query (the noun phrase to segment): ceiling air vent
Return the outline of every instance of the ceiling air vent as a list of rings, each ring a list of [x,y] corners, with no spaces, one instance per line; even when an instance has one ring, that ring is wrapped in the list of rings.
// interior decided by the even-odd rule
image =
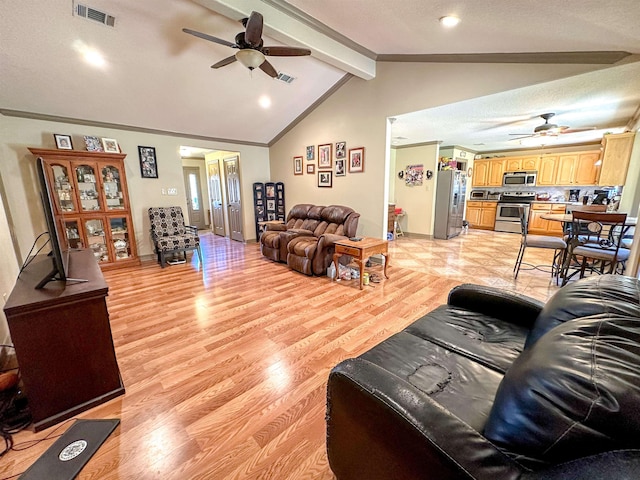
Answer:
[[[279,73],[277,77],[276,78],[288,84],[292,83],[295,79],[295,78],[284,73]]]
[[[74,13],[75,15],[86,19],[95,21],[107,26],[114,27],[115,25],[115,17],[108,14],[79,3],[74,3]]]

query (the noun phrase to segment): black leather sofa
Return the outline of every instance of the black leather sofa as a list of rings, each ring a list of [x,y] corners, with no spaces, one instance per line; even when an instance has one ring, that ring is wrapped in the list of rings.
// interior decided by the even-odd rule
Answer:
[[[488,287],[464,284],[450,291],[448,302],[358,357],[341,362],[331,371],[328,382],[327,415],[327,452],[330,465],[338,480],[411,479],[555,480],[640,479],[640,280],[628,277],[606,275],[576,281],[557,292],[547,303]]]

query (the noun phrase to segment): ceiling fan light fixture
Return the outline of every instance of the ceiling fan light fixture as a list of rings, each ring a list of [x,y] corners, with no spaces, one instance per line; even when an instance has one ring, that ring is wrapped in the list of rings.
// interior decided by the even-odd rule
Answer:
[[[459,24],[461,20],[460,19],[459,17],[452,15],[448,15],[446,16],[440,17],[439,22],[445,27],[450,28],[455,26]]]
[[[260,51],[253,49],[249,48],[245,48],[236,52],[235,56],[237,60],[250,70],[260,67],[265,60],[265,56]]]

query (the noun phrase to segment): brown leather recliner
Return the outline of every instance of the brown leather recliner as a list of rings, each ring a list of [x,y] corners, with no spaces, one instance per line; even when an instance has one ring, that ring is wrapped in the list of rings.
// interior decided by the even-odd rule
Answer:
[[[287,263],[290,268],[307,275],[325,275],[326,271],[332,260],[335,249],[335,242],[344,239],[355,236],[360,215],[349,207],[338,205],[325,206],[321,214],[321,221],[314,230],[312,235],[301,235],[291,239],[288,243]],[[350,262],[350,257],[343,256],[341,262]]]
[[[321,219],[320,214],[324,207],[310,204],[296,204],[290,211],[287,217],[286,223],[281,225],[275,224],[271,224],[267,225],[267,230],[260,236],[260,243],[261,253],[266,257],[272,260],[285,263],[287,259],[287,245],[288,241],[297,236],[306,235],[311,235],[317,226]]]

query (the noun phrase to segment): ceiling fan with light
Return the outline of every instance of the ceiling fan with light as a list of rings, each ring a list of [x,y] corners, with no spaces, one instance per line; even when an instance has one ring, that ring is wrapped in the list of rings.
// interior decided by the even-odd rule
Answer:
[[[216,69],[231,64],[237,60],[250,70],[258,68],[270,76],[276,78],[278,74],[274,67],[266,60],[265,56],[303,56],[310,55],[311,51],[305,48],[282,46],[264,46],[262,38],[263,24],[263,17],[260,13],[253,11],[248,18],[241,19],[246,31],[237,34],[234,43],[210,35],[185,28],[181,30],[191,35],[238,50],[236,53],[212,65],[211,68]]]
[[[549,119],[556,115],[554,113],[546,113],[539,116],[546,121],[542,124],[535,127],[533,133],[529,134],[528,133],[510,134],[510,135],[518,137],[510,140],[519,140],[527,138],[543,137],[548,136],[557,136],[563,134],[576,133],[585,131],[596,130],[596,127],[571,128],[568,126],[559,126],[555,124],[549,123]]]

